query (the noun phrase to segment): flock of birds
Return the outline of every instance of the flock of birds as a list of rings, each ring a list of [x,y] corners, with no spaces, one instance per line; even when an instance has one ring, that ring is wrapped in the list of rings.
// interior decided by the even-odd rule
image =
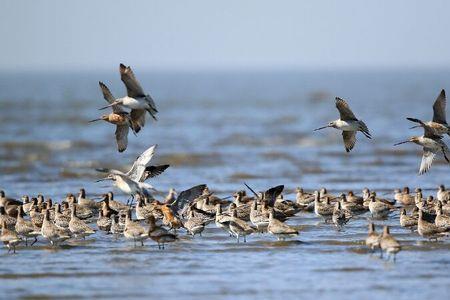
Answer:
[[[99,231],[133,240],[134,246],[143,245],[145,240],[150,239],[156,242],[161,250],[166,244],[177,241],[180,229],[193,236],[200,235],[208,224],[213,223],[239,242],[254,233],[269,233],[282,240],[299,235],[299,227],[286,224],[286,220],[295,216],[300,212],[313,213],[332,223],[340,230],[350,221],[365,214],[370,214],[371,220],[385,219],[394,211],[400,209],[400,225],[417,231],[423,237],[435,240],[447,235],[450,230],[450,191],[440,186],[436,196],[423,197],[421,189],[416,189],[415,195],[410,194],[409,189],[395,190],[394,199],[378,198],[375,192],[364,189],[359,197],[350,190],[347,194],[333,195],[323,188],[310,194],[297,187],[295,202],[283,198],[284,185],[280,185],[258,193],[245,183],[252,196],[244,190],[237,191],[229,197],[219,198],[204,184],[193,187],[178,194],[173,188],[163,200],[154,199],[153,186],[145,181],[163,173],[170,165],[150,165],[158,145],[153,145],[142,153],[127,172],[106,168],[96,169],[106,176],[97,181],[112,181],[114,186],[129,197],[126,203],[116,200],[112,192],[102,195],[100,199],[88,198],[83,188],[76,197],[69,193],[63,201],[57,204],[41,195],[34,197],[24,196],[19,200],[8,197],[0,190],[0,220],[1,232],[0,239],[14,254],[19,243],[33,246],[40,236],[55,247],[70,239],[83,239]],[[104,98],[109,104],[101,109],[112,108],[112,112],[90,122],[102,120],[116,125],[115,135],[119,153],[127,149],[129,129],[136,135],[145,126],[146,111],[155,121],[158,111],[151,96],[144,91],[130,67],[120,64],[120,74],[127,91],[127,97],[115,98],[104,83],[99,83]],[[396,144],[411,142],[423,146],[423,155],[419,173],[422,174],[429,170],[435,155],[441,152],[447,161],[448,146],[441,140],[444,134],[450,134],[450,128],[446,122],[445,105],[445,92],[443,89],[433,106],[434,114],[432,121],[426,122],[413,118],[407,118],[424,129],[424,134]],[[336,105],[341,117],[316,131],[329,127],[341,130],[346,151],[350,152],[356,144],[356,133],[360,130],[368,139],[372,138],[367,125],[356,117],[345,100],[336,97]],[[371,251],[379,250],[393,257],[401,250],[401,245],[385,225],[381,234],[376,233],[374,223],[369,222],[369,231],[365,243]]]

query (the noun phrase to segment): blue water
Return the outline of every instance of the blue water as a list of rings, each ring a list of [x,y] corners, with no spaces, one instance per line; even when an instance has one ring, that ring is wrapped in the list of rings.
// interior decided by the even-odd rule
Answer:
[[[97,178],[96,167],[128,168],[136,156],[152,144],[159,144],[154,163],[170,163],[172,168],[150,182],[163,194],[172,186],[179,191],[204,182],[221,197],[243,188],[244,181],[258,190],[285,183],[288,200],[295,197],[291,193],[297,185],[311,191],[325,185],[332,193],[368,187],[391,198],[393,189],[406,186],[431,189],[425,193],[435,194],[437,185],[448,183],[450,168],[441,157],[436,160],[430,172],[422,176],[417,176],[422,150],[415,145],[391,146],[415,134],[422,135],[421,130],[410,130],[406,116],[431,119],[432,104],[442,88],[450,89],[450,71],[304,72],[145,73],[135,67],[135,72],[142,84],[153,96],[160,112],[158,123],[149,121],[138,137],[130,136],[128,150],[120,155],[116,150],[113,127],[105,123],[90,124],[86,122],[104,112],[96,110],[105,104],[98,87],[98,80],[105,82],[116,96],[124,96],[125,90],[116,71],[109,73],[54,73],[0,74],[0,187],[13,197],[42,194],[57,201],[84,186],[91,197],[110,190],[104,184],[94,183]],[[301,213],[288,223],[301,225],[300,242],[277,243],[273,237],[265,235],[251,236],[247,244],[238,244],[211,223],[202,237],[188,238],[182,232],[180,241],[160,252],[149,240],[144,248],[134,249],[132,243],[97,233],[85,242],[69,241],[63,249],[51,250],[42,240],[34,248],[20,248],[17,255],[8,255],[4,249],[0,253],[0,296],[16,298],[48,297],[63,298],[140,298],[144,297],[226,299],[297,298],[418,298],[443,297],[449,292],[449,241],[429,243],[410,231],[399,227],[397,213],[379,224],[391,224],[393,233],[404,246],[395,265],[367,255],[362,243],[366,233],[366,216],[351,221],[345,231],[339,233],[310,213]],[[374,137],[372,141],[359,134],[356,148],[349,154],[345,153],[339,132],[332,129],[312,133],[313,129],[339,117],[333,103],[335,95],[347,99],[355,114],[366,122]],[[127,199],[116,190],[118,199]]]

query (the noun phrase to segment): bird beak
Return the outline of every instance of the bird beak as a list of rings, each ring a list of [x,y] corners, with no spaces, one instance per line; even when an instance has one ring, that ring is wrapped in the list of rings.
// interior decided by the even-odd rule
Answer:
[[[95,181],[95,182],[99,182],[108,180],[111,178],[104,178],[100,179]]]
[[[88,121],[89,123],[99,121],[103,119],[99,118],[97,119],[95,119]]]
[[[328,125],[326,126],[325,126],[312,130],[315,131],[321,130],[332,126]]]
[[[393,145],[395,146],[403,144],[410,142],[408,139],[407,141],[403,141],[395,144]]]
[[[412,129],[420,127],[421,126],[417,125],[415,126],[408,128],[411,129]]]
[[[103,110],[110,107],[121,104],[121,102],[117,101],[114,102],[106,106],[99,109],[99,110]]]

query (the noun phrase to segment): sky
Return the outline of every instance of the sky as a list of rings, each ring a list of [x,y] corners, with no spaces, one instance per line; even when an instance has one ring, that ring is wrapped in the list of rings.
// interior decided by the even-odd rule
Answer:
[[[450,1],[389,0],[369,1],[352,0],[348,1],[299,1],[246,1],[242,0],[214,1],[209,0],[195,1],[80,1],[41,1],[1,0],[0,5],[0,70],[6,71],[79,70],[110,70],[122,62],[148,70],[189,70],[328,69],[347,69],[450,68]]]

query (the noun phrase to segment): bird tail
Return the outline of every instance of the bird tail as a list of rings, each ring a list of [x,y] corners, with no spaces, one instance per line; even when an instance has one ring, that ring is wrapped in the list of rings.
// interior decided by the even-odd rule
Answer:
[[[359,124],[360,130],[366,137],[370,139],[372,138],[368,128],[366,124],[363,121],[359,120]]]

